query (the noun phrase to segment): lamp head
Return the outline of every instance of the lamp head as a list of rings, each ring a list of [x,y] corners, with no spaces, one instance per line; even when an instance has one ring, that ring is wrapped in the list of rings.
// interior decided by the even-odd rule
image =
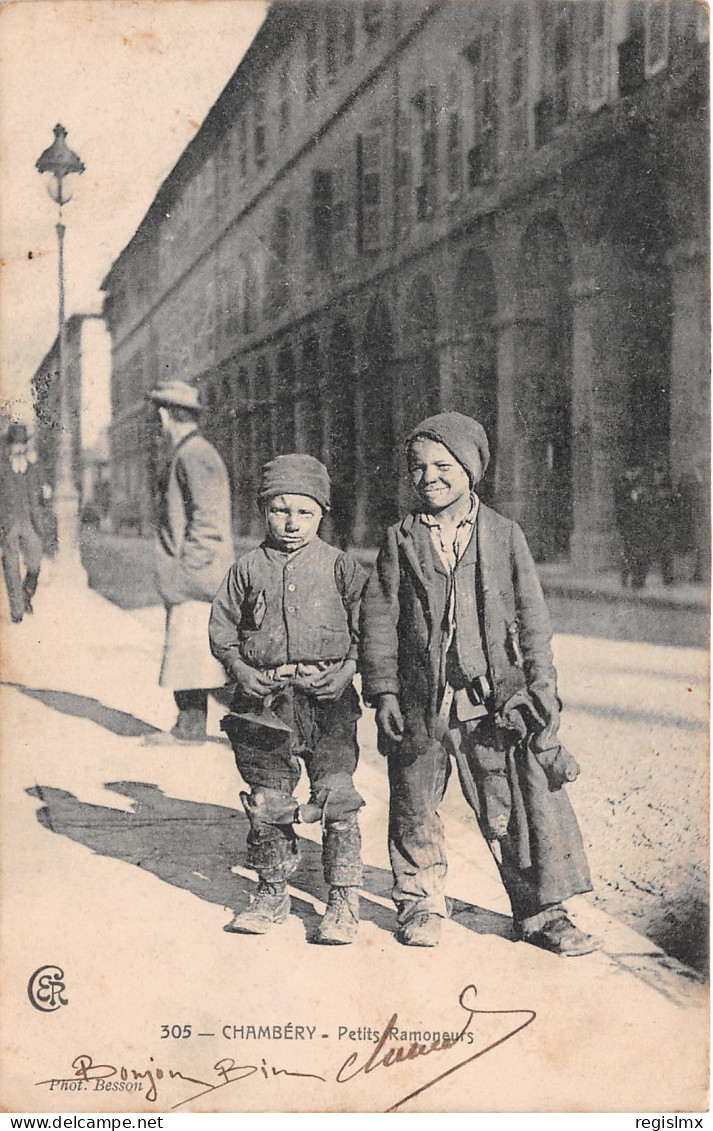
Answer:
[[[66,141],[67,131],[61,124],[57,124],[54,128],[55,139],[52,145],[43,152],[36,162],[36,168],[41,174],[48,173],[54,177],[56,182],[56,193],[51,193],[59,204],[65,203],[68,198],[62,199],[62,180],[69,174],[82,174],[86,168],[78,155],[69,148]]]

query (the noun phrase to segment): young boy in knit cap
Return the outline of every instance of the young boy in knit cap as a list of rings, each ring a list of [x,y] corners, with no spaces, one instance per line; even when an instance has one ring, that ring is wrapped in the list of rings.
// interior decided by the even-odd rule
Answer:
[[[249,908],[235,917],[225,930],[260,935],[288,917],[290,905],[285,883],[298,864],[298,843],[293,824],[300,821],[323,821],[323,875],[330,886],[327,909],[319,928],[318,941],[329,945],[353,942],[358,929],[361,865],[358,809],[364,804],[352,781],[358,758],[356,726],[360,711],[354,684],[358,647],[358,608],[367,574],[352,556],[323,542],[317,535],[321,520],[330,505],[330,479],[324,464],[309,455],[286,454],[264,465],[259,500],[265,515],[266,537],[260,546],[240,558],[230,569],[214,599],[209,629],[212,651],[238,685],[230,716],[223,722],[232,742],[238,769],[251,791],[240,795],[249,819],[248,843],[251,863],[259,875],[258,893]],[[301,758],[312,784],[309,804],[300,807],[292,794],[300,778]],[[261,731],[260,717],[268,724]]]
[[[512,905],[516,937],[561,955],[585,954],[599,945],[570,921],[561,901],[592,888],[579,830],[562,784],[577,777],[578,766],[558,741],[559,703],[551,650],[551,626],[535,567],[520,526],[485,506],[474,492],[490,461],[487,437],[479,422],[454,411],[424,419],[407,440],[408,473],[419,504],[413,513],[389,529],[362,601],[361,665],[365,702],[375,705],[380,749],[387,756],[390,784],[389,844],[401,943],[412,946],[436,946],[446,909],[444,832],[439,814],[454,756],[463,791],[495,858]]]

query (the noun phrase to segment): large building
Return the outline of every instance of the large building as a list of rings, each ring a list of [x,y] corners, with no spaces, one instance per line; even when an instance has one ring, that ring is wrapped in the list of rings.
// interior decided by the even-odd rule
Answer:
[[[59,338],[57,336],[31,379],[31,386],[35,418],[34,444],[46,482],[54,488],[56,477],[60,431],[61,427]],[[68,417],[72,427],[71,444],[71,460],[75,490],[81,493],[82,473],[81,398],[82,392],[82,342],[86,320],[97,316],[79,314],[68,317],[65,326],[65,371],[67,379]]]
[[[111,453],[114,497],[150,508],[153,455],[143,393],[165,375],[196,381],[208,407],[206,429],[225,455],[234,481],[236,534],[256,533],[255,488],[260,465],[277,451],[307,450],[328,462],[335,482],[335,536],[357,545],[373,545],[408,497],[401,472],[403,436],[428,412],[452,407],[478,416],[489,432],[495,457],[482,490],[498,507],[521,522],[540,561],[569,559],[577,571],[605,568],[615,558],[614,483],[622,468],[634,461],[666,460],[675,481],[708,465],[708,8],[695,0],[449,0],[284,2],[277,0],[234,75],[160,190],[139,229],[103,283],[113,350]]]

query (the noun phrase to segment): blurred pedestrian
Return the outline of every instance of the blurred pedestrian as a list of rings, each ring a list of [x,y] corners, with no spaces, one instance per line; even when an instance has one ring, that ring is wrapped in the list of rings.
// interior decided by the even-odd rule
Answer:
[[[644,587],[651,560],[651,541],[652,489],[641,464],[634,464],[623,471],[616,481],[614,491],[615,519],[621,540],[621,581],[624,588],[630,584],[633,589],[638,590]]]
[[[677,511],[676,498],[668,468],[662,460],[653,465],[649,505],[649,529],[648,534],[651,551],[651,562],[659,564],[663,584],[668,587],[674,583],[674,551],[676,540]]]
[[[704,582],[709,575],[710,563],[710,516],[708,494],[708,478],[704,474],[701,466],[697,464],[689,471],[684,472],[679,481],[676,492],[677,510],[677,542],[676,547],[682,555],[692,555],[691,581],[698,583]]]
[[[0,547],[2,551],[3,569],[12,623],[20,623],[25,615],[33,613],[32,601],[38,585],[43,549],[43,518],[40,481],[36,466],[28,458],[28,436],[26,426],[17,423],[9,426],[6,434],[0,474]]]
[[[226,466],[217,451],[199,432],[200,407],[197,389],[179,380],[167,382],[147,395],[157,408],[161,426],[170,446],[170,459],[161,474],[158,489],[156,564],[158,588],[167,610],[163,661],[159,683],[173,691],[179,715],[169,735],[162,732],[147,737],[149,743],[196,743],[206,741],[208,693],[222,688],[226,678],[222,667],[209,650],[208,627],[212,600],[234,559],[232,536],[230,486]]]

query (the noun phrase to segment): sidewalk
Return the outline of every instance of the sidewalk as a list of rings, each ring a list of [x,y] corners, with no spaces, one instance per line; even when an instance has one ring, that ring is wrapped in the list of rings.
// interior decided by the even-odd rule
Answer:
[[[439,949],[412,951],[396,944],[386,844],[386,774],[375,744],[372,711],[363,714],[357,786],[366,801],[362,822],[365,868],[360,939],[354,947],[326,948],[309,944],[324,905],[317,829],[308,825],[288,923],[265,938],[230,936],[221,928],[254,890],[254,875],[243,866],[245,825],[231,750],[220,738],[218,705],[211,708],[212,741],[200,747],[142,747],[142,733],[171,727],[175,712],[172,695],[156,686],[162,643],[162,611],[156,607],[124,612],[89,589],[63,590],[55,580],[38,591],[35,616],[14,627],[2,621],[3,817],[4,1002],[3,1105],[13,1111],[168,1110],[192,1094],[185,1078],[205,1080],[221,1057],[255,1067],[255,1077],[193,1102],[179,1110],[385,1110],[469,1055],[502,1041],[496,1049],[402,1107],[412,1111],[698,1110],[706,1104],[706,994],[698,976],[579,897],[570,907],[579,924],[604,938],[602,953],[566,961],[511,940],[508,907],[494,865],[456,788],[449,790],[444,812],[450,845],[449,893],[454,909]],[[428,1059],[338,1083],[334,1074],[351,1054],[363,1065],[375,1043],[357,1030],[381,1029],[394,1012],[404,1032],[460,1031],[469,1018],[473,1041]],[[176,1069],[156,1102],[141,1094],[50,1091],[36,1081],[71,1076],[70,1061],[84,1051],[98,1063]],[[29,1007],[28,976],[49,962],[64,970],[70,1006],[48,1016]],[[314,1027],[313,1042],[274,1043],[224,1037],[224,1030],[289,1024]],[[478,1014],[458,1005],[460,991],[472,983],[478,986]],[[191,1039],[162,1038],[162,1025],[193,1026]],[[511,1011],[537,1018],[513,1037]],[[260,1060],[282,1071],[259,1076]]]
[[[545,594],[582,598],[593,598],[611,602],[620,602],[634,606],[650,605],[661,608],[696,609],[703,611],[709,609],[710,587],[701,583],[678,581],[666,587],[657,574],[650,574],[644,589],[636,590],[622,587],[620,573],[615,570],[584,575],[575,572],[569,563],[539,563],[537,568]]]

